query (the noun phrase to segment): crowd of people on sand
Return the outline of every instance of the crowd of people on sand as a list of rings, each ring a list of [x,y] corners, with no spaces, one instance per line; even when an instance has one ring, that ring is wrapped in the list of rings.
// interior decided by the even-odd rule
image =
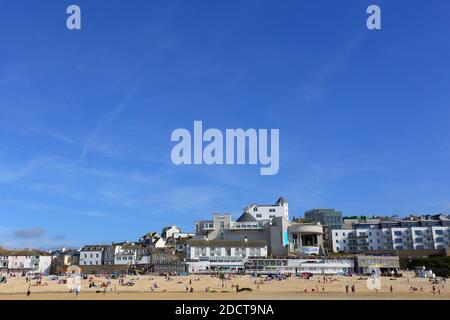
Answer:
[[[235,291],[239,292],[256,290],[260,290],[260,286],[271,281],[283,281],[294,277],[298,279],[308,280],[307,288],[300,288],[299,292],[317,294],[315,293],[335,292],[333,283],[345,281],[344,294],[356,294],[358,282],[360,284],[363,279],[353,277],[353,281],[350,279],[336,276],[322,275],[317,275],[306,277],[294,274],[245,275],[228,273],[221,273],[217,272],[208,276],[214,279],[218,279],[209,283],[201,289],[195,286],[194,283],[206,278],[199,275],[191,274],[192,275],[181,276],[169,273],[165,274],[161,274],[157,277],[153,276],[148,276],[150,287],[150,292],[166,292],[165,285],[160,281],[170,282],[175,280],[180,289],[188,293],[194,292],[194,286],[198,290],[208,293],[212,293],[216,292],[223,293]],[[116,274],[97,274],[93,275],[82,275],[82,279],[87,280],[87,285],[89,289],[93,289],[98,293],[105,293],[108,291],[117,291],[116,283],[113,286],[113,279],[118,281],[118,286],[135,286],[136,282],[140,280],[138,277],[131,277],[124,274],[120,275]],[[390,282],[382,291],[392,293],[404,290],[408,291],[412,294],[416,292],[421,292],[435,295],[439,295],[443,294],[446,283],[446,278],[433,278],[423,282],[423,286],[418,286],[416,282],[412,282],[408,276],[402,281],[407,283],[407,288],[394,290],[398,278],[384,278]],[[0,284],[6,283],[9,277],[13,278],[22,277],[27,285],[26,295],[30,296],[33,287],[48,285],[43,275],[24,273],[12,273],[10,274],[0,274]],[[48,280],[55,280],[59,284],[67,284],[67,279],[61,278],[57,276],[48,276]],[[250,288],[242,287],[242,277],[247,277],[253,280]],[[81,285],[69,291],[79,297],[81,290]]]

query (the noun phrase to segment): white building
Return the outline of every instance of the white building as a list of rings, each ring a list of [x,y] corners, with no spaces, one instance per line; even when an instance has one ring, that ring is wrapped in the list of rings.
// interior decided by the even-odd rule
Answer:
[[[283,217],[287,220],[289,220],[289,216],[288,203],[284,198],[280,197],[275,204],[271,205],[267,205],[253,204],[248,206],[244,208],[244,212],[250,213],[257,221],[266,220],[270,220],[277,217]]]
[[[137,261],[139,246],[132,243],[120,243],[122,244],[117,244],[115,245],[115,249],[114,264],[117,265],[135,265]]]
[[[36,272],[43,274],[48,274],[50,271],[51,266],[52,262],[52,257],[49,255],[41,255],[40,257],[39,255],[38,271]]]
[[[172,238],[177,239],[182,238],[186,238],[194,236],[194,234],[193,233],[183,232],[181,231],[183,230],[175,225],[171,225],[173,226],[163,228],[161,235],[161,237],[167,240],[167,239]]]
[[[80,266],[84,266],[101,265],[103,264],[103,253],[105,249],[106,246],[102,245],[88,245],[83,247],[80,251]]]
[[[355,224],[342,229],[338,229],[332,230],[332,243],[334,252],[349,252],[353,253],[370,251],[393,250],[433,250],[450,248],[450,227],[437,225],[433,226],[419,226],[415,223],[414,226],[403,226],[402,222],[390,223],[385,223],[384,222],[371,224]]]
[[[39,251],[33,250],[23,250],[19,251],[6,251],[1,253],[0,258],[0,268],[2,272],[25,273],[31,272],[32,273],[38,273],[42,274],[49,273],[52,260],[51,256]]]
[[[243,269],[245,261],[250,258],[263,257],[267,257],[267,243],[263,241],[248,240],[244,239],[242,241],[234,240],[189,240],[187,243],[187,259],[190,272],[198,272],[224,270],[235,271]]]
[[[337,274],[346,275],[354,273],[355,261],[351,259],[249,259],[245,264],[245,269],[247,273],[269,274],[272,273],[288,273],[299,274],[304,272],[323,275],[333,275]]]

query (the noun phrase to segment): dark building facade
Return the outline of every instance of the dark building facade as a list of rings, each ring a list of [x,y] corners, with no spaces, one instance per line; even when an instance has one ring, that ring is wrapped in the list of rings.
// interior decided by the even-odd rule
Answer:
[[[329,226],[332,229],[341,229],[343,223],[342,216],[342,212],[334,209],[313,209],[305,212],[305,222],[319,222],[323,225]]]

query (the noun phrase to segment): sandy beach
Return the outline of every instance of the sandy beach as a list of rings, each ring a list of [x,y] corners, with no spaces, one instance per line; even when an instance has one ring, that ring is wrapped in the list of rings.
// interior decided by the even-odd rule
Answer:
[[[70,293],[66,284],[44,277],[41,285],[36,285],[36,280],[27,283],[24,277],[8,277],[7,284],[0,284],[0,300],[16,300],[20,299],[41,300],[229,300],[264,300],[271,299],[292,300],[315,299],[409,299],[450,299],[450,284],[434,284],[435,292],[433,294],[433,284],[426,279],[414,277],[412,273],[400,278],[393,280],[387,277],[381,277],[381,290],[376,291],[368,288],[366,280],[356,276],[349,277],[335,276],[325,282],[323,276],[315,276],[308,280],[295,277],[289,277],[284,280],[273,280],[267,281],[263,278],[254,278],[249,275],[233,276],[229,279],[223,281],[219,278],[206,275],[175,276],[168,279],[162,276],[127,276],[123,282],[133,282],[134,286],[121,286],[118,279],[108,279],[104,277],[91,275],[89,279],[81,280],[81,292],[78,297],[74,293]],[[241,288],[248,288],[252,291],[236,292],[235,284]],[[105,290],[100,288],[101,283],[110,281],[110,286]],[[411,293],[410,287],[417,287],[417,291]],[[89,282],[95,283],[96,287],[89,288]],[[355,289],[353,294],[350,289],[354,285]],[[30,286],[30,295],[25,294]],[[349,294],[346,293],[346,286],[349,287]],[[156,284],[152,292],[151,287]]]

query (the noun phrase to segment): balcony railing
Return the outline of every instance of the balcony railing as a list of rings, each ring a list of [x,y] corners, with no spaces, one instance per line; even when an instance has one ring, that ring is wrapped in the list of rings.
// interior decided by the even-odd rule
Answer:
[[[263,224],[259,222],[253,223],[247,223],[241,222],[243,223],[237,222],[231,222],[229,228],[231,230],[263,230],[264,228]]]

